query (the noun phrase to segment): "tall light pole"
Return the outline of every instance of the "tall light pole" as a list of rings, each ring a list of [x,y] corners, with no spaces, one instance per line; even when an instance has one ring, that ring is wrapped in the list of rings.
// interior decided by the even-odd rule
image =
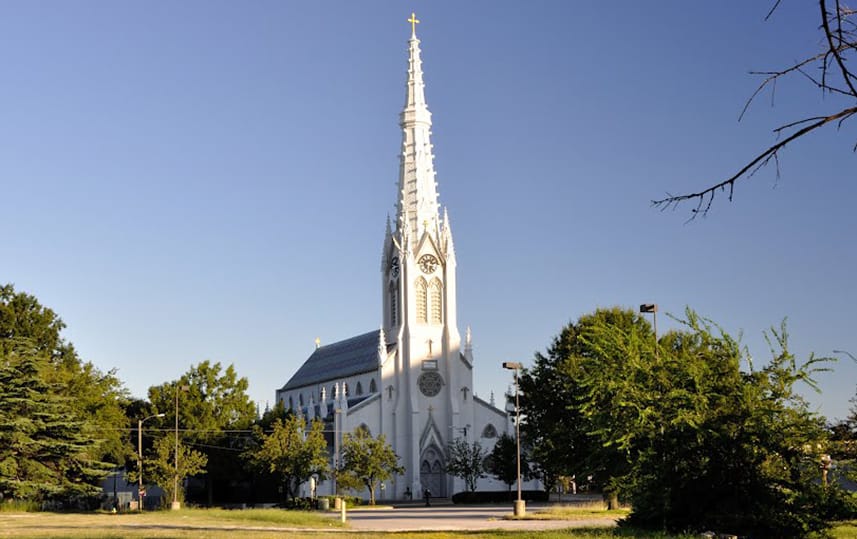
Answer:
[[[161,418],[165,416],[164,412],[159,414],[153,415],[138,420],[138,498],[139,510],[143,511],[143,499],[144,495],[143,484],[143,464],[142,441],[142,431],[143,423],[148,420],[154,418]]]
[[[179,400],[179,391],[189,391],[189,385],[183,385],[179,386],[177,383],[175,394],[175,444],[174,463],[175,467],[174,474],[174,484],[173,499],[171,507],[172,510],[176,510],[180,509],[180,503],[177,496],[178,490],[178,457],[179,437],[178,424],[179,410],[178,406]]]
[[[506,369],[513,370],[515,374],[515,421],[516,433],[517,455],[517,499],[514,506],[514,516],[524,516],[526,511],[525,503],[522,499],[521,492],[521,461],[520,438],[520,423],[519,400],[519,385],[518,380],[519,370],[523,368],[522,364],[518,362],[505,362],[501,365]]]
[[[651,313],[653,316],[653,327],[655,343],[655,357],[658,358],[658,351],[657,328],[657,312],[658,308],[657,304],[640,304],[639,312],[643,314],[647,313]]]

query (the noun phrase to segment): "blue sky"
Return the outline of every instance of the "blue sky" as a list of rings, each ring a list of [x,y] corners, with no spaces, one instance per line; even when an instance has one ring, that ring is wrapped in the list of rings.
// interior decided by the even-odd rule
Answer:
[[[827,130],[783,152],[779,180],[771,167],[738,186],[733,203],[720,196],[709,216],[686,225],[690,207],[661,212],[649,206],[652,198],[701,187],[728,176],[773,140],[773,126],[836,109],[841,103],[795,78],[779,86],[774,104],[766,93],[739,124],[738,113],[758,82],[748,71],[778,68],[819,49],[818,18],[813,2],[785,2],[769,22],[762,21],[772,2],[525,2],[420,0],[361,2],[14,2],[0,4],[0,231],[0,278],[56,310],[69,326],[65,334],[85,359],[117,372],[136,397],[207,359],[233,364],[250,382],[250,396],[264,406],[313,350],[315,337],[327,343],[377,328],[380,321],[380,256],[386,214],[394,211],[400,138],[397,116],[403,104],[409,13],[417,11],[441,200],[449,208],[457,249],[460,330],[472,325],[479,395],[504,392],[510,380],[501,361],[530,361],[567,322],[598,307],[658,302],[662,313],[681,314],[687,305],[739,334],[759,364],[770,357],[761,332],[788,316],[792,348],[800,358],[841,349],[857,354],[855,270],[857,266],[853,125]],[[814,408],[831,417],[844,417],[857,387],[857,364],[846,359],[820,378],[823,395],[808,394]],[[676,326],[662,315],[659,330]]]

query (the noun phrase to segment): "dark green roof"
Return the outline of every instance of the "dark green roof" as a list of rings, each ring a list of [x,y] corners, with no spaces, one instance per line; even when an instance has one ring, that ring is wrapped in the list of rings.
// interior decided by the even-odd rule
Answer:
[[[378,359],[378,347],[380,336],[380,330],[375,330],[370,332],[317,348],[285,385],[281,391],[317,384],[321,382],[340,379],[358,374],[377,370],[379,364]]]

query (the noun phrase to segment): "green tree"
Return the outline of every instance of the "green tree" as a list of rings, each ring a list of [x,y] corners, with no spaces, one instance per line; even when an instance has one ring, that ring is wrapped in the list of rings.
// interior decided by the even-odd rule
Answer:
[[[375,494],[378,483],[392,478],[394,474],[402,474],[405,469],[398,464],[398,457],[394,452],[391,446],[387,443],[383,434],[374,439],[366,428],[358,428],[352,433],[346,433],[343,438],[342,455],[342,466],[340,471],[337,475],[338,482],[344,479],[348,483],[348,478],[342,476],[350,476],[357,482],[368,489],[370,494],[370,505],[375,505]]]
[[[674,530],[712,529],[756,536],[801,536],[824,527],[832,495],[818,484],[820,454],[826,443],[822,419],[811,413],[793,386],[804,381],[812,386],[812,375],[824,368],[823,360],[813,357],[800,364],[788,350],[785,329],[771,330],[772,361],[760,370],[741,371],[741,364],[750,363],[736,340],[688,309],[682,330],[665,334],[656,345],[648,326],[633,311],[598,313],[576,324],[575,341],[566,358],[558,363],[574,396],[569,415],[583,421],[591,455],[575,455],[600,477],[601,488],[611,488],[631,501],[633,509],[628,521],[638,526]],[[571,461],[569,469],[580,467]]]
[[[600,359],[588,340],[582,338],[594,325],[604,325],[621,329],[626,334],[635,334],[640,342],[653,346],[653,335],[648,322],[634,312],[615,307],[599,309],[565,326],[544,354],[537,353],[533,367],[523,371],[519,381],[522,394],[520,398],[522,438],[528,442],[535,475],[540,478],[547,492],[554,488],[559,478],[564,476],[591,477],[593,486],[603,492],[611,508],[618,508],[618,499],[625,484],[622,478],[627,472],[630,462],[628,453],[612,445],[605,447],[593,432],[597,428],[592,422],[594,416],[586,408],[592,397],[592,390],[584,381],[588,373],[598,371]]]
[[[843,481],[857,482],[857,395],[849,401],[854,405],[850,410],[848,416],[829,427],[830,437],[828,448],[830,458],[825,460],[822,464],[827,482],[833,485],[838,485]],[[834,520],[843,520],[857,517],[857,495],[843,500],[841,514],[834,515]]]
[[[285,420],[274,419],[271,434],[265,434],[257,426],[257,445],[246,450],[245,456],[258,470],[275,476],[289,499],[294,499],[301,484],[307,482],[314,474],[320,480],[327,479],[329,472],[329,456],[324,435],[324,423],[319,420],[312,421],[308,430],[304,418],[290,414]]]
[[[91,364],[80,359],[73,346],[60,336],[65,325],[54,311],[41,305],[34,296],[24,293],[17,293],[12,285],[2,285],[0,289],[0,354],[8,359],[5,366],[11,368],[23,367],[10,358],[14,356],[35,366],[28,370],[30,387],[39,387],[39,398],[46,402],[39,405],[58,410],[85,442],[74,444],[75,459],[92,463],[87,469],[98,473],[86,474],[94,488],[106,472],[105,463],[122,464],[133,451],[126,436],[128,421],[124,413],[124,407],[128,401],[128,393],[113,371],[104,373]],[[36,408],[20,405],[17,409],[23,421],[41,421],[42,417],[31,417]],[[18,382],[12,376],[0,390],[5,393],[22,390]],[[16,433],[20,442],[31,433],[26,429]],[[40,434],[61,437],[59,428]],[[74,473],[76,466],[68,466],[69,473]],[[79,483],[80,477],[71,483]]]
[[[164,413],[163,426],[175,425],[176,394],[179,400],[179,424],[182,436],[188,443],[197,444],[208,460],[205,477],[208,504],[212,504],[219,491],[226,491],[230,484],[243,478],[245,471],[240,460],[235,458],[236,453],[242,451],[249,437],[233,431],[249,430],[256,418],[256,407],[247,394],[249,384],[246,378],[238,376],[233,364],[223,369],[220,363],[205,361],[191,367],[180,379],[149,388],[149,399],[156,413]]]
[[[464,480],[468,491],[475,492],[478,479],[482,478],[487,476],[484,465],[484,460],[487,454],[478,441],[474,441],[471,445],[464,438],[456,438],[448,444],[448,460],[446,466],[446,472]]]
[[[517,443],[515,438],[506,433],[502,433],[496,442],[488,460],[488,472],[507,485],[510,491],[517,481]],[[527,478],[530,474],[529,464],[523,452],[521,458],[521,475]]]
[[[8,498],[41,502],[51,500],[70,502],[99,495],[100,489],[98,483],[110,468],[109,464],[91,459],[98,442],[87,436],[84,422],[76,417],[68,399],[58,394],[56,389],[45,381],[44,371],[51,369],[48,359],[29,339],[7,339],[0,351],[0,499]]]
[[[183,485],[186,479],[204,471],[208,461],[206,455],[187,446],[180,440],[178,446],[178,466],[176,466],[176,438],[174,432],[169,432],[154,441],[153,447],[145,461],[146,475],[164,490],[164,503],[170,502],[174,499],[180,502],[184,502],[185,498]]]

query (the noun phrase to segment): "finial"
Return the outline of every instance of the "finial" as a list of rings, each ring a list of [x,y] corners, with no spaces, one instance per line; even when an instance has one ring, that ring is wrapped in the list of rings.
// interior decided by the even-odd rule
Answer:
[[[319,337],[317,337],[314,342],[315,342],[316,349],[320,348],[320,345],[321,341]]]
[[[412,26],[412,38],[416,38],[415,33],[416,24],[420,23],[420,21],[415,17],[415,13],[413,12],[412,11],[411,18],[406,21],[410,22]]]

